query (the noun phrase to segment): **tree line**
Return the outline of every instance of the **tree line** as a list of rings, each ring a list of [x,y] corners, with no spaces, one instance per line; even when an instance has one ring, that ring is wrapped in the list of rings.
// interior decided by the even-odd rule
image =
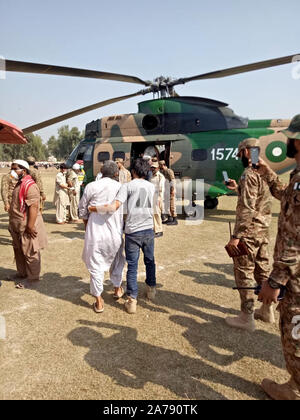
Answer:
[[[47,142],[48,143],[43,143],[43,139],[39,135],[31,134],[27,135],[28,144],[22,145],[0,144],[0,161],[11,161],[15,159],[25,159],[29,156],[33,156],[38,161],[47,161],[50,156],[54,156],[59,161],[65,161],[72,151],[84,137],[84,132],[81,132],[76,126],[70,129],[67,125],[59,128],[57,136],[51,136]]]

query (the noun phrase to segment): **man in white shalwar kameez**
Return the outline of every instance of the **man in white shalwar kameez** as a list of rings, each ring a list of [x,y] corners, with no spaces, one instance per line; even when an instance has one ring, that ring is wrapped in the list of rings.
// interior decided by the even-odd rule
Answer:
[[[112,214],[107,214],[89,213],[88,206],[98,206],[113,202],[122,185],[114,179],[118,179],[118,167],[115,162],[106,161],[101,170],[103,176],[100,180],[88,184],[85,189],[79,204],[79,216],[83,219],[86,228],[84,248],[82,257],[90,274],[90,292],[96,299],[94,306],[94,310],[98,313],[103,312],[103,300],[101,296],[103,291],[104,272],[110,270],[111,275],[110,279],[114,286],[115,290],[114,298],[121,298],[125,292],[121,286],[123,269],[125,264],[125,258],[123,250],[123,213],[121,208],[116,212]]]

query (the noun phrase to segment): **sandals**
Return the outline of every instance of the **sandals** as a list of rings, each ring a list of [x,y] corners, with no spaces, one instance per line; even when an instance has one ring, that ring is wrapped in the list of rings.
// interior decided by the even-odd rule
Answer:
[[[99,310],[96,305],[96,302],[93,303],[93,308],[96,313],[103,313],[104,311],[104,307],[101,307],[103,308]]]
[[[118,299],[122,298],[124,296],[125,292],[123,288],[124,287],[120,287],[121,290],[117,293],[115,293],[113,294],[113,298],[117,300]]]

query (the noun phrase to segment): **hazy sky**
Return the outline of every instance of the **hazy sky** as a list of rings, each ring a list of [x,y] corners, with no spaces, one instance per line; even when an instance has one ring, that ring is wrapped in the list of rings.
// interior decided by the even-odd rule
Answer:
[[[54,0],[48,1],[26,0],[0,0],[0,55],[8,59],[84,68],[134,75],[146,80],[152,79],[162,74],[174,77],[185,77],[238,65],[294,54],[300,54],[300,0],[255,0],[248,2],[237,0],[220,1],[183,0],[115,0],[111,2],[99,0]],[[142,86],[129,83],[66,77],[8,73],[5,80],[0,80],[0,119],[8,120],[22,128],[55,116],[105,99],[138,91]],[[275,68],[216,80],[192,82],[176,89],[180,95],[208,97],[226,102],[240,115],[251,118],[289,118],[300,112],[300,69],[298,80],[291,76],[296,63]],[[83,129],[87,122],[104,116],[137,111],[137,102],[153,98],[149,95],[122,102],[67,120],[65,124]],[[45,141],[65,123],[61,123],[38,132]]]

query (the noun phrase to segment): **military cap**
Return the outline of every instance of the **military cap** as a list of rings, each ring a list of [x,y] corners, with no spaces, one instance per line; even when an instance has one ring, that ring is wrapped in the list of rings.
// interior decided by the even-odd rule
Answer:
[[[124,159],[122,158],[115,158],[114,161],[117,162],[124,164],[122,163],[124,163]]]
[[[282,130],[282,134],[283,132],[287,137],[292,139],[296,139],[300,140],[300,114],[297,114],[292,120],[288,129],[284,130]]]
[[[28,156],[30,157],[27,157],[26,161],[30,164],[34,164],[35,162],[35,158],[32,156]]]
[[[255,147],[260,147],[260,144],[258,139],[254,138],[247,138],[240,143],[238,147],[238,156],[240,156],[241,152],[245,149]]]

